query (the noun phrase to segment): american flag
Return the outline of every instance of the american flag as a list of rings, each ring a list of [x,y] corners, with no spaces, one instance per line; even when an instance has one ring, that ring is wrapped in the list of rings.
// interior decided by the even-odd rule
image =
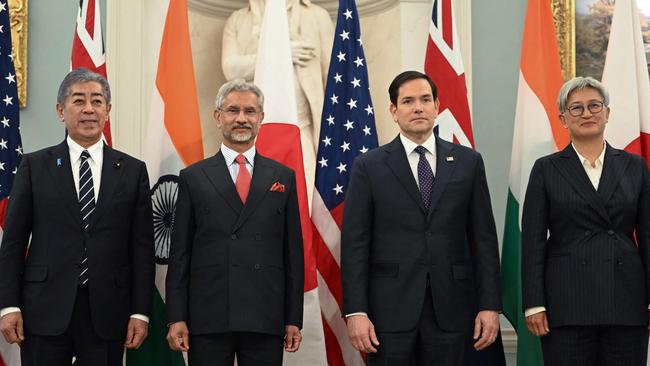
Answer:
[[[370,96],[366,60],[363,52],[357,8],[354,0],[340,0],[334,41],[328,75],[317,156],[315,187],[312,206],[312,220],[314,224],[314,243],[316,250],[320,300],[328,362],[329,366],[346,365],[361,365],[363,362],[360,354],[353,349],[348,339],[346,325],[341,313],[342,309],[342,295],[340,265],[340,233],[344,199],[354,158],[378,146],[373,107]]]
[[[101,24],[100,5],[100,0],[79,0],[79,8],[76,23],[76,27],[73,41],[71,61],[71,69],[84,68],[101,75],[105,78],[107,78],[105,59],[105,54]],[[112,146],[112,140],[109,120],[107,120],[104,127],[103,136],[108,146]]]
[[[436,120],[438,134],[443,139],[469,147],[474,147],[474,143],[465,76],[460,45],[455,25],[453,0],[434,0],[425,60],[425,72],[440,89],[439,95],[440,101],[439,114]]]
[[[0,1],[0,226],[4,227],[8,200],[13,184],[15,174],[22,157],[22,145],[19,127],[19,102],[17,92],[17,79],[13,61],[12,43],[9,16],[9,6],[7,1]],[[10,346],[1,338],[0,343],[0,365],[12,366],[20,364],[18,352],[18,347],[14,345]]]

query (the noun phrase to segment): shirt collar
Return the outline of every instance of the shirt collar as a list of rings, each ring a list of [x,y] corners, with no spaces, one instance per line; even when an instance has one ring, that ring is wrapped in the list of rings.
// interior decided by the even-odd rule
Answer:
[[[239,154],[239,153],[222,143],[221,146],[221,151],[228,166],[232,165],[234,163],[235,159]],[[254,159],[256,152],[255,145],[243,153],[246,158],[248,164],[252,166],[254,165]]]
[[[408,155],[414,152],[415,148],[420,145],[417,144],[401,133],[400,132],[399,136],[402,143],[407,154]],[[433,133],[424,143],[420,144],[427,149],[432,155],[436,156],[436,146],[435,137]]]
[[[595,166],[598,167],[603,165],[606,148],[605,150],[605,144],[603,141],[603,147],[601,152],[595,162]],[[578,157],[581,164],[591,166],[591,162],[586,158],[580,154],[573,143],[571,143],[572,146]]]
[[[86,149],[88,151],[92,160],[93,161],[98,164],[103,160],[103,141],[100,139],[99,141],[87,148],[83,147],[76,142],[68,135],[66,141],[68,146],[71,159],[71,162],[75,162],[79,160],[82,152]]]

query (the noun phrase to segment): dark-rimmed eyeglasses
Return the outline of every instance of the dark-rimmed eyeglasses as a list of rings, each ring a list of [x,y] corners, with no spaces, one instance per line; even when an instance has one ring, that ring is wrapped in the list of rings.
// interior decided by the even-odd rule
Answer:
[[[244,108],[243,110],[239,108],[233,107],[229,107],[224,109],[219,109],[220,111],[230,118],[233,118],[239,116],[242,111],[243,111],[245,117],[248,118],[254,118],[258,116],[259,112],[254,108]]]
[[[571,116],[577,117],[582,116],[585,110],[585,105],[581,104],[576,104],[568,107],[567,110]],[[590,113],[595,114],[600,112],[603,110],[604,104],[602,101],[593,101],[586,104],[586,109],[588,109]]]

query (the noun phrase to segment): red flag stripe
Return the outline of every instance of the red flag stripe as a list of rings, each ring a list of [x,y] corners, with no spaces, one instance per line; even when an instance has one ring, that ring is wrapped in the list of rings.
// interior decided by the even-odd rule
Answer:
[[[442,21],[442,30],[443,38],[450,48],[454,48],[453,38],[453,34],[452,11],[451,0],[442,0],[442,14],[443,12]]]
[[[327,355],[328,366],[345,366],[342,353],[337,340],[336,336],[330,327],[326,319],[322,316],[325,343],[326,347]]]
[[[71,69],[86,68],[107,78],[107,74],[105,62],[105,58],[103,52],[103,39],[101,25],[98,30],[99,34],[95,36],[95,13],[99,14],[99,0],[85,0],[85,3],[79,5],[86,4],[86,12],[83,14],[83,8],[79,8],[77,21],[83,22],[83,24],[76,24],[73,39],[71,58]],[[95,51],[101,52],[101,54],[95,54],[91,55],[90,51],[82,41],[82,37],[78,34],[80,28],[88,32],[90,37],[95,41],[98,37],[102,44],[102,48]],[[112,146],[112,139],[110,125],[110,119],[105,123],[103,134],[108,146]],[[95,60],[98,60],[99,64],[96,64]]]
[[[86,18],[85,27],[90,35],[91,35],[91,38],[94,38],[94,33],[95,11],[95,7],[96,5],[94,0],[88,0],[87,3],[87,14]]]

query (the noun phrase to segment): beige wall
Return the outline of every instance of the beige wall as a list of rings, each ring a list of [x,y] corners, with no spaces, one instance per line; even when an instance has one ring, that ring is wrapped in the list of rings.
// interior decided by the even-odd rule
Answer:
[[[141,156],[140,142],[147,129],[151,92],[155,78],[158,52],[167,4],[165,0],[140,0],[129,2],[108,2],[107,49],[109,76],[115,96],[113,110],[115,146],[136,156]],[[432,3],[426,0],[399,1],[393,6],[377,14],[363,15],[361,19],[362,35],[380,144],[391,140],[398,131],[388,112],[388,85],[395,75],[405,69],[422,69]],[[225,80],[221,67],[221,40],[225,19],[206,14],[190,9],[188,16],[199,103],[206,156],[214,155],[220,143],[220,138],[212,120],[213,101],[217,89]],[[455,2],[461,41],[466,68],[469,77],[470,41],[469,0]]]

